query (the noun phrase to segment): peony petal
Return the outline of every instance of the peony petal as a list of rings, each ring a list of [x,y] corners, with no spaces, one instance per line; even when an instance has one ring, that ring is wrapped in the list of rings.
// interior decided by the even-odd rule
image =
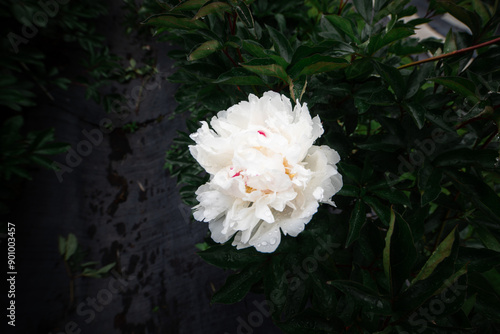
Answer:
[[[212,237],[217,242],[225,242],[234,236],[233,244],[239,249],[254,246],[259,252],[273,252],[278,246],[281,239],[281,230],[286,235],[297,236],[318,210],[319,202],[334,205],[330,198],[342,188],[342,177],[338,172],[336,166],[340,159],[338,153],[327,146],[313,146],[314,141],[324,133],[319,116],[311,117],[306,103],[292,105],[290,98],[270,90],[260,98],[250,93],[248,99],[220,112],[212,118],[210,124],[203,122],[197,132],[190,135],[196,144],[189,147],[191,154],[210,175],[210,181],[196,191],[198,205],[194,207],[194,219],[208,222]]]

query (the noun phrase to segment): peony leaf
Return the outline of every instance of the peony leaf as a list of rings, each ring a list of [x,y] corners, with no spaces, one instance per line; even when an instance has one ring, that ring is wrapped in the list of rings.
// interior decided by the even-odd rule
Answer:
[[[468,28],[469,27],[473,35],[477,35],[481,29],[481,19],[477,13],[469,11],[462,6],[457,5],[451,1],[438,1],[437,4],[448,12],[458,20],[465,24]]]
[[[475,95],[476,88],[473,82],[465,78],[459,77],[438,77],[428,79],[446,87],[465,97],[471,102],[475,104],[481,100]]]
[[[497,266],[500,262],[500,252],[488,249],[481,249],[466,247],[459,247],[458,256],[456,260],[456,266],[467,266],[469,272],[478,272],[482,273],[488,271]]]
[[[410,102],[409,102],[401,104],[404,108],[410,115],[419,129],[423,128],[425,124],[425,119],[426,109],[420,103]]]
[[[206,16],[210,14],[215,14],[222,15],[226,12],[231,12],[232,7],[226,3],[220,2],[215,2],[207,5],[199,9],[199,10],[193,18],[193,20],[196,20],[202,17]]]
[[[247,5],[243,4],[242,4],[238,6],[237,5],[236,9],[238,16],[245,25],[246,27],[250,29],[254,28],[254,20],[250,10],[249,9]]]
[[[58,247],[59,253],[62,257],[66,252],[66,239],[61,236],[59,236],[58,239]]]
[[[362,201],[358,199],[352,212],[351,217],[349,221],[349,231],[347,237],[346,243],[346,247],[348,247],[355,241],[359,238],[360,232],[362,227],[365,223],[366,219],[366,205]]]
[[[204,29],[208,29],[207,25],[203,22],[199,20],[191,20],[191,19],[172,16],[170,15],[161,14],[159,15],[155,15],[150,17],[141,23],[144,24],[153,25],[158,27],[165,28],[170,28],[187,30]]]
[[[185,11],[196,10],[203,6],[205,3],[209,1],[210,0],[188,0],[183,2],[171,9],[171,12],[176,12]]]
[[[410,28],[405,28],[402,27],[398,28],[394,28],[386,33],[384,32],[376,34],[370,37],[366,52],[367,54],[371,55],[380,49],[394,42],[410,36],[414,34],[414,30]]]
[[[385,246],[383,252],[383,262],[384,272],[386,277],[389,281],[390,283],[391,291],[392,293],[392,284],[391,261],[391,241],[394,229],[395,219],[395,214],[391,206],[391,216],[388,230],[385,239]]]
[[[489,249],[493,250],[500,253],[500,241],[495,236],[487,227],[480,223],[478,223],[475,227],[475,231],[477,234],[482,243]]]
[[[204,251],[202,251],[197,253],[202,259],[211,264],[226,269],[238,270],[252,263],[260,262],[264,260],[265,256],[258,252],[253,248],[249,248],[238,250],[228,242],[227,244],[213,246]]]
[[[382,188],[384,189],[379,189],[371,191],[373,194],[380,198],[387,200],[392,204],[399,204],[411,207],[411,203],[410,201],[405,193],[399,190],[391,188]]]
[[[494,168],[498,154],[496,151],[491,149],[473,150],[469,148],[461,148],[445,152],[434,159],[433,164],[437,167],[454,166],[459,167],[472,166],[476,166],[486,168]]]
[[[384,224],[388,226],[390,221],[390,208],[384,205],[377,199],[373,197],[369,196],[365,196],[361,199],[367,204],[374,210],[378,217]]]
[[[299,77],[303,75],[311,75],[331,71],[343,68],[349,65],[349,64],[345,59],[341,58],[335,58],[326,56],[318,55],[313,55],[313,56],[299,60],[288,72],[292,78]]]
[[[391,314],[391,306],[390,302],[370,289],[359,283],[352,281],[337,280],[328,282],[347,296],[352,299],[359,306],[361,306],[365,309],[376,314],[388,315]]]
[[[263,270],[261,264],[257,264],[249,267],[247,267],[240,272],[229,276],[224,284],[213,296],[210,303],[217,303],[230,304],[235,303],[243,299],[247,294],[255,283],[262,279]]]
[[[361,43],[360,42],[359,38],[355,35],[355,31],[354,29],[351,21],[341,16],[337,15],[325,15],[326,19],[334,26],[336,30],[345,34],[350,37],[351,40],[357,43]]]
[[[339,196],[354,197],[358,197],[359,195],[359,188],[355,186],[347,184],[344,184],[340,191],[336,194],[336,196],[341,195]]]
[[[199,46],[193,51],[191,53],[187,59],[191,61],[200,59],[208,56],[213,53],[222,48],[222,46],[219,41],[215,40],[211,40],[205,42]]]
[[[399,101],[403,99],[406,94],[407,89],[407,85],[405,80],[399,71],[399,70],[394,67],[378,62],[374,62],[374,66],[377,71],[384,80],[392,89],[396,96]]]
[[[431,255],[415,278],[411,282],[411,284],[415,284],[418,281],[427,279],[431,275],[438,265],[451,255],[452,248],[455,242],[456,226],[443,241],[439,245]]]
[[[67,261],[76,251],[78,246],[78,242],[76,236],[72,233],[70,233],[67,238],[66,243],[66,247],[65,260]]]
[[[220,75],[214,83],[220,84],[239,85],[260,85],[265,86],[266,84],[261,78],[242,68],[232,68],[231,70]]]
[[[275,50],[277,51],[279,55],[283,57],[287,62],[288,64],[291,62],[293,54],[293,50],[287,38],[279,31],[267,25],[266,26],[266,27],[273,42]]]
[[[385,241],[385,247],[383,253],[383,259],[384,271],[390,283],[391,295],[395,296],[403,284],[409,277],[417,256],[417,253],[414,245],[414,241],[411,230],[408,224],[400,215],[395,212],[391,209],[391,219]]]
[[[355,7],[358,12],[367,23],[371,23],[373,19],[373,0],[353,0],[353,3]]]
[[[265,75],[279,78],[285,82],[285,83],[289,83],[289,78],[283,67],[277,64],[271,59],[255,59],[248,62],[240,65],[253,72],[261,75]]]
[[[467,194],[478,209],[482,211],[496,221],[500,223],[500,198],[496,192],[489,186],[480,179],[468,173],[462,172],[454,172],[449,170],[445,172],[452,180],[452,181],[459,190],[465,194]]]
[[[441,192],[441,184],[442,174],[441,170],[434,168],[431,166],[425,166],[419,170],[418,177],[418,184],[421,195],[421,205],[423,206],[433,201],[438,197]]]

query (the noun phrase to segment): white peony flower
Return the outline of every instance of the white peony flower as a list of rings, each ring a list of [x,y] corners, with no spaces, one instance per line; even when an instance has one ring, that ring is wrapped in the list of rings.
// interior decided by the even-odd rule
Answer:
[[[271,253],[278,247],[281,237],[280,229],[285,235],[297,236],[317,211],[319,203],[335,204],[330,198],[342,188],[342,177],[338,172],[336,166],[340,158],[336,151],[327,146],[314,146],[314,141],[323,134],[323,129],[318,115],[312,119],[306,104],[297,104],[293,110],[291,102],[286,96],[270,91],[259,98],[250,93],[249,99],[220,112],[212,118],[209,126],[205,121],[197,132],[190,136],[197,144],[189,147],[192,155],[210,175],[210,180],[196,191],[198,205],[194,207],[195,220],[208,222],[213,241],[224,243],[235,235],[233,243],[239,249],[252,246],[261,252]]]

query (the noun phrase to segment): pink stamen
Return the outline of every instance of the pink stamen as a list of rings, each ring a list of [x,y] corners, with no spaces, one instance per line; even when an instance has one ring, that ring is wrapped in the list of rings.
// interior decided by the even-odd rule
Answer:
[[[233,178],[239,176],[240,176],[240,172],[238,172],[232,176]]]
[[[265,137],[267,137],[265,133],[266,132],[264,132],[260,130],[258,130],[258,133],[264,136]]]

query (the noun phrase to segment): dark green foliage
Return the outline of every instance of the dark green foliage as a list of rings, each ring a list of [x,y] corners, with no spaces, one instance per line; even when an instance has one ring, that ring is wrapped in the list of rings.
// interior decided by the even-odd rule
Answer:
[[[86,87],[86,97],[102,104],[109,113],[123,97],[118,94],[110,92],[107,86],[114,82],[125,82],[148,75],[154,71],[150,57],[145,60],[146,65],[138,66],[135,59],[125,60],[113,55],[105,44],[105,37],[98,33],[96,20],[109,13],[107,5],[95,0],[75,1],[47,1],[29,0],[23,1],[5,0],[0,2],[1,31],[3,38],[1,43],[3,52],[0,56],[0,108],[1,112],[0,200],[0,214],[6,214],[9,210],[4,200],[12,200],[16,195],[20,179],[31,179],[31,171],[36,167],[54,168],[50,156],[65,152],[69,146],[62,143],[56,143],[54,130],[50,129],[27,133],[23,126],[23,112],[34,111],[39,104],[55,100],[51,92],[57,89],[66,90],[72,84]],[[157,9],[161,7],[151,0],[145,2],[144,7]],[[129,5],[129,10],[137,18],[136,8]],[[78,66],[82,71],[73,69]]]
[[[182,84],[176,96],[178,113],[190,111],[189,131],[195,131],[200,122],[253,94],[273,90],[307,103],[311,112],[321,117],[325,131],[320,143],[329,145],[338,151],[342,160],[339,166],[345,184],[334,199],[341,213],[322,207],[298,237],[282,237],[279,248],[273,254],[260,254],[254,250],[237,250],[228,243],[223,245],[213,244],[199,255],[208,262],[236,272],[214,297],[214,302],[236,302],[249,290],[264,293],[271,306],[271,317],[286,333],[496,333],[499,327],[500,275],[498,270],[500,251],[500,220],[498,123],[500,119],[500,49],[498,42],[419,64],[413,64],[423,54],[440,55],[494,40],[500,20],[495,3],[488,1],[431,1],[425,18],[402,21],[417,11],[405,1],[251,1],[232,0],[220,2],[188,0],[164,5],[165,10],[144,22],[155,26],[162,39],[175,41],[181,49],[170,54],[177,62],[177,71],[169,80]],[[187,147],[192,143],[187,134],[181,134],[167,155],[166,166],[184,187],[180,190],[183,200],[190,205],[196,205],[194,191],[208,179],[191,156]],[[444,41],[413,38],[416,26],[431,20],[434,14],[449,13],[469,27],[471,33],[450,31]]]

